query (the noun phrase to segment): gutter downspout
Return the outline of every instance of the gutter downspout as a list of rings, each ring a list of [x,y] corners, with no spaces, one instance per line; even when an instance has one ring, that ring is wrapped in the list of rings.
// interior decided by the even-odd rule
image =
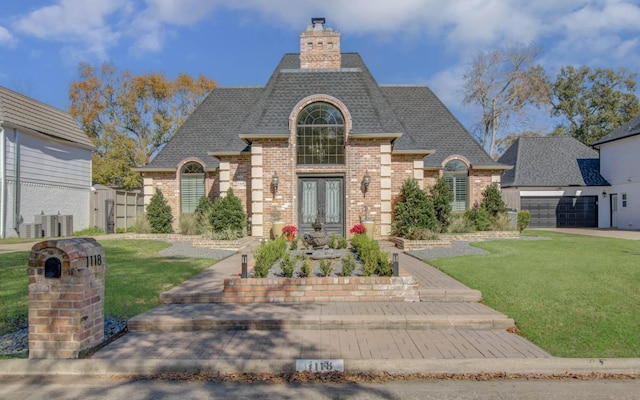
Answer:
[[[14,228],[16,232],[19,232],[20,204],[20,145],[18,131],[15,127],[14,130],[15,140],[14,163],[15,186],[14,195],[14,202],[13,206],[14,218]]]
[[[6,203],[7,193],[6,170],[6,154],[5,131],[1,122],[0,125],[0,196],[0,239],[6,238]]]

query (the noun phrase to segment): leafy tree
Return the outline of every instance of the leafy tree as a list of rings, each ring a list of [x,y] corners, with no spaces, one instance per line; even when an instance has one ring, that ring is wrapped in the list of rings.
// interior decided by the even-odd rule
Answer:
[[[235,196],[232,189],[228,189],[226,196],[219,197],[214,201],[211,209],[210,220],[211,226],[215,232],[221,232],[228,229],[238,232],[243,232],[246,227],[247,216],[243,209],[242,203],[239,198]]]
[[[562,68],[556,79],[550,86],[549,102],[552,107],[552,115],[564,118],[566,123],[559,125],[552,134],[557,135],[569,135],[587,145],[592,144],[640,113],[640,102],[635,94],[637,73],[629,73],[623,67],[616,71],[609,69],[592,69],[586,66],[576,68],[572,66],[567,66]]]
[[[70,112],[97,147],[97,152],[94,156],[94,181],[105,184],[114,184],[118,178],[127,189],[140,184],[140,175],[131,171],[132,167],[146,165],[154,154],[165,144],[193,110],[216,85],[213,81],[201,75],[195,80],[189,75],[181,74],[174,80],[169,79],[162,73],[150,73],[143,75],[133,75],[127,70],[120,72],[113,64],[104,63],[99,69],[86,63],[80,63],[79,68],[79,79],[72,82],[69,90]]]
[[[506,212],[507,208],[502,197],[498,184],[495,182],[485,188],[482,193],[483,199],[480,205],[480,209],[484,210],[488,213],[491,218],[496,218],[498,214]]]
[[[392,230],[394,235],[402,237],[407,237],[412,228],[424,228],[436,231],[438,227],[433,201],[427,194],[427,193],[418,186],[417,182],[411,179],[407,179],[402,186],[399,198],[394,207],[394,216],[392,226]]]
[[[437,181],[435,185],[431,188],[430,193],[434,207],[435,216],[440,226],[439,231],[444,232],[450,224],[450,220],[452,208],[451,204],[453,200],[453,193],[450,188],[449,185],[444,177],[440,177]]]
[[[495,154],[496,141],[500,138],[502,127],[508,127],[510,119],[515,115],[526,117],[528,106],[536,106],[544,103],[548,92],[543,69],[538,65],[533,64],[538,54],[538,50],[532,45],[498,49],[491,52],[481,53],[474,59],[464,75],[464,97],[463,104],[471,104],[480,107],[480,114],[476,130],[478,134],[480,143],[491,156]]]
[[[152,233],[173,233],[172,225],[173,217],[170,206],[168,204],[161,191],[157,187],[155,193],[151,198],[150,202],[147,206],[147,218],[151,226]]]

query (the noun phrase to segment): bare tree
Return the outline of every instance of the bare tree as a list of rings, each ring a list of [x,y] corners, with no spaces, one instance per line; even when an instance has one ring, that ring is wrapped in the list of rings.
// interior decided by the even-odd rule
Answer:
[[[541,66],[533,64],[539,52],[536,46],[529,45],[498,49],[490,52],[481,53],[473,60],[464,76],[465,83],[464,87],[465,93],[463,104],[478,106],[481,111],[476,131],[480,143],[490,155],[494,156],[497,141],[501,135],[501,130],[507,131],[510,118],[516,113],[526,119],[527,105],[540,106],[548,98],[549,84]]]

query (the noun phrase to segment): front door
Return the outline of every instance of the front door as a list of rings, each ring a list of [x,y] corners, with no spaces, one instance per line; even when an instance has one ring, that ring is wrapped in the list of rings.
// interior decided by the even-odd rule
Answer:
[[[301,177],[298,181],[299,206],[298,213],[298,218],[301,235],[305,233],[313,232],[312,224],[318,219],[323,225],[323,231],[329,234],[333,233],[344,236],[344,177]]]

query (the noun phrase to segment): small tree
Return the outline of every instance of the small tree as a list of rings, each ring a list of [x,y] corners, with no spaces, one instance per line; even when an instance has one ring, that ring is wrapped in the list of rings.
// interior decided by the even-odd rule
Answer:
[[[431,196],[434,208],[435,216],[440,226],[439,232],[445,232],[451,221],[450,220],[452,208],[451,204],[453,200],[453,194],[449,186],[444,177],[440,177],[430,191]]]
[[[232,189],[229,189],[226,196],[217,198],[212,205],[210,217],[210,223],[214,232],[221,232],[229,229],[241,233],[245,231],[247,217],[239,198],[235,196]]]
[[[502,197],[498,184],[495,182],[485,188],[482,193],[483,199],[480,205],[480,209],[486,210],[491,218],[496,218],[498,214],[506,212],[507,208]]]
[[[147,206],[147,217],[151,226],[152,233],[172,233],[173,231],[172,225],[173,217],[170,206],[168,204],[161,191],[157,187],[155,194],[151,197],[150,202]]]
[[[418,185],[416,181],[409,179],[403,183],[400,194],[400,197],[394,208],[394,219],[392,225],[392,231],[395,236],[406,237],[413,228],[426,228],[436,232],[438,225],[436,218],[433,201]]]

